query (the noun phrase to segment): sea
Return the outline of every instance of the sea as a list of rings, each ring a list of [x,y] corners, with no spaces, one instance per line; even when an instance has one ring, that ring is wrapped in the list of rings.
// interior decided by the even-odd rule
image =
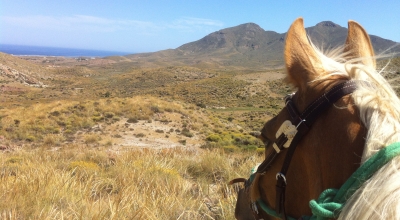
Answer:
[[[52,56],[75,57],[97,57],[116,56],[120,56],[125,55],[132,54],[134,53],[122,52],[113,51],[95,50],[84,49],[66,48],[52,47],[34,46],[18,45],[4,44],[0,44],[0,52],[6,53],[11,55],[22,56]]]

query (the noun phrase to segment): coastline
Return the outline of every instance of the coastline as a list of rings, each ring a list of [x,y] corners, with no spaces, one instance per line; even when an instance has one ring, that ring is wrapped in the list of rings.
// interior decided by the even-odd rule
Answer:
[[[31,56],[34,57],[63,57],[76,58],[83,57],[98,58],[112,56],[122,56],[130,54],[134,54],[133,53],[113,51],[98,50],[84,49],[70,48],[52,47],[38,46],[18,45],[4,44],[0,44],[0,52],[6,53],[10,55],[21,57]]]

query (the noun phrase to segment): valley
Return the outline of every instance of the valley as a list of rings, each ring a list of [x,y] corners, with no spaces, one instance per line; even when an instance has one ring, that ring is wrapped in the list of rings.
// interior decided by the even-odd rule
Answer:
[[[264,144],[255,137],[267,121],[277,114],[284,106],[283,97],[295,90],[285,83],[285,72],[281,56],[282,34],[266,32],[254,24],[246,24],[214,33],[198,41],[183,45],[176,49],[151,53],[97,58],[87,57],[14,56],[0,52],[0,202],[0,219],[233,219],[238,186],[231,186],[227,183],[234,178],[249,176],[251,168],[264,159]],[[400,57],[388,56],[378,60],[378,68],[400,95]],[[323,22],[308,31],[317,39],[332,37],[332,46],[341,39],[343,28],[328,22]],[[340,33],[333,37],[331,27]],[[377,38],[376,42],[391,43]],[[274,52],[267,55],[268,50]]]

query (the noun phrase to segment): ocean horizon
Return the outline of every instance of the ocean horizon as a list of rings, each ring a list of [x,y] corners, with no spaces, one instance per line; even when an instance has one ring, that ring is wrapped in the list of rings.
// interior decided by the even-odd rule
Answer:
[[[54,47],[40,46],[16,45],[8,44],[0,44],[0,52],[6,53],[11,55],[20,56],[52,56],[75,57],[97,57],[116,56],[120,56],[124,55],[133,54],[133,53],[113,51],[97,50],[69,48]]]

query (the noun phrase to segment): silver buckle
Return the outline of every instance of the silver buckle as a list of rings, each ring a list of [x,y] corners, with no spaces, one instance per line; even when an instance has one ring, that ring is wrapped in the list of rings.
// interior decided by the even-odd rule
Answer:
[[[284,181],[285,185],[287,185],[286,179],[285,175],[280,172],[279,171],[276,175],[276,179],[277,181],[280,176]]]

